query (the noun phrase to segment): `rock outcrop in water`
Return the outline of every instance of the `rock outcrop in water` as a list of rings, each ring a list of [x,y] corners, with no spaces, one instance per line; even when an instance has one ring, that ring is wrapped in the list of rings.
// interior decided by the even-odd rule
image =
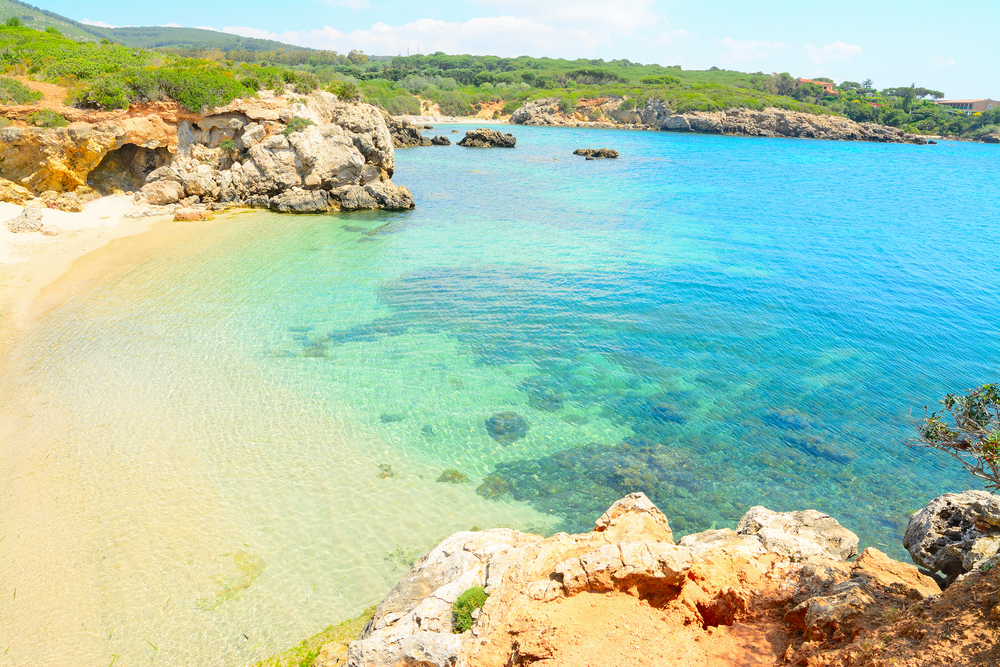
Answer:
[[[625,98],[609,97],[589,106],[589,115],[561,112],[556,98],[548,98],[527,102],[511,115],[511,124],[646,129],[669,131],[768,137],[790,137],[835,140],[851,140],[893,143],[907,143],[926,144],[926,138],[904,132],[896,128],[870,123],[857,123],[846,118],[829,115],[818,115],[772,108],[753,110],[742,108],[716,112],[693,112],[675,113],[661,100],[649,99],[642,108],[623,108]]]
[[[0,195],[13,201],[46,192],[87,194],[138,191],[137,200],[154,206],[197,205],[262,207],[284,212],[316,212],[340,210],[413,208],[411,193],[391,181],[394,167],[393,143],[383,111],[365,103],[343,102],[327,92],[317,91],[304,98],[262,94],[261,99],[239,100],[203,114],[189,114],[167,103],[134,112],[139,115],[107,118],[108,114],[94,112],[101,122],[75,122],[68,127],[52,129],[9,127],[0,132]],[[288,124],[295,118],[305,119],[293,127]]]
[[[885,639],[882,626],[929,609],[941,590],[932,579],[874,549],[866,549],[852,564],[844,559],[856,552],[857,538],[831,518],[818,512],[778,513],[754,507],[735,530],[712,530],[688,536],[675,544],[669,522],[642,493],[620,499],[598,519],[592,532],[543,538],[507,529],[456,533],[422,558],[377,608],[359,640],[350,644],[348,662],[353,667],[400,665],[509,667],[518,665],[623,664],[631,665],[796,664],[816,666],[865,664],[871,645]],[[469,632],[453,633],[450,607],[463,591],[475,586],[483,586],[489,595]]]
[[[498,131],[486,128],[478,128],[467,132],[464,138],[457,144],[464,147],[492,147],[513,148],[516,144],[516,138],[510,133],[505,134]]]
[[[573,152],[574,155],[578,155],[590,158],[618,158],[620,154],[616,150],[605,148],[598,149],[578,149]]]

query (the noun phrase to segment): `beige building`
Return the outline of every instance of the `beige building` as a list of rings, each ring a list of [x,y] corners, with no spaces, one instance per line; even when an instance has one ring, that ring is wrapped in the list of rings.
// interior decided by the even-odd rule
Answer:
[[[983,112],[991,110],[995,108],[1000,108],[1000,102],[989,99],[981,99],[973,100],[941,100],[935,101],[936,104],[948,106],[968,113]]]

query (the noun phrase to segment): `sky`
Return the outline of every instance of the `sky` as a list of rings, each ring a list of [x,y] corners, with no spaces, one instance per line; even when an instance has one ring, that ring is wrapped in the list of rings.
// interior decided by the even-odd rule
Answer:
[[[484,55],[617,59],[701,69],[713,66],[749,72],[788,72],[796,76],[858,81],[871,78],[878,89],[914,84],[944,92],[948,98],[1000,98],[1000,14],[994,0],[934,0],[840,0],[836,2],[789,0],[426,0],[419,2],[396,0],[241,0],[173,0],[168,3],[125,2],[102,0],[28,0],[75,20],[101,25],[173,25],[204,28],[346,53],[354,48],[375,55],[445,52]]]

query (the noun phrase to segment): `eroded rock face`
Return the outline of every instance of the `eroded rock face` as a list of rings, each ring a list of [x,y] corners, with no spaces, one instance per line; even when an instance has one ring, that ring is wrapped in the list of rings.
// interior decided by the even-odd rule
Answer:
[[[74,192],[91,185],[104,194],[140,190],[136,201],[158,206],[181,204],[268,206],[282,212],[313,212],[367,209],[406,209],[414,206],[410,192],[390,182],[394,169],[393,143],[381,110],[368,104],[343,102],[327,92],[316,91],[303,100],[262,93],[260,99],[238,100],[202,115],[163,111],[135,117],[119,117],[100,123],[76,122],[67,127],[52,129],[8,127],[0,131],[0,199],[21,203],[44,192]],[[314,124],[284,136],[288,121],[296,117],[309,119]]]
[[[351,644],[348,663],[354,667],[395,665],[505,667],[533,664],[578,664],[595,659],[594,651],[611,651],[617,664],[834,664],[826,660],[894,611],[925,601],[939,592],[937,584],[908,564],[897,562],[870,548],[851,564],[843,559],[851,550],[843,528],[829,517],[813,511],[778,513],[755,507],[741,522],[746,532],[724,529],[689,535],[675,545],[667,518],[640,492],[617,501],[598,519],[592,532],[575,535],[557,534],[545,539],[509,530],[455,533],[423,558],[382,602],[359,640]],[[470,631],[455,636],[450,629],[451,604],[465,589],[479,585],[490,594]],[[803,555],[804,549],[812,554],[796,562],[788,554]],[[829,528],[829,539],[818,535]]]
[[[516,138],[510,133],[505,134],[498,131],[486,128],[478,128],[467,132],[464,138],[457,144],[464,147],[496,147],[513,148],[516,144]]]
[[[857,556],[859,540],[856,534],[844,528],[832,517],[814,510],[779,513],[757,505],[750,509],[739,522],[736,533],[757,536],[766,549],[788,557],[794,561],[802,561],[815,556],[844,560]]]
[[[421,146],[428,146],[432,144],[432,140],[422,136],[419,130],[421,129],[405,119],[399,118],[387,117],[386,122],[395,148],[401,148]]]
[[[939,571],[945,574],[949,583],[962,574],[972,570],[1000,552],[1000,497],[985,491],[972,490],[961,493],[948,493],[932,500],[928,505],[911,516],[904,538],[904,545],[915,563],[933,572]]]

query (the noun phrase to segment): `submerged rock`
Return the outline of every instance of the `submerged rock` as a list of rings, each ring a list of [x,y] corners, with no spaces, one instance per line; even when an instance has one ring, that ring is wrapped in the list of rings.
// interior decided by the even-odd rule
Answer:
[[[493,439],[502,444],[509,444],[526,436],[529,427],[524,418],[514,412],[502,412],[487,418],[485,422],[486,430]]]
[[[504,134],[498,131],[486,128],[478,128],[467,132],[464,138],[457,144],[466,147],[498,147],[511,148],[515,147],[516,139],[511,133]]]

